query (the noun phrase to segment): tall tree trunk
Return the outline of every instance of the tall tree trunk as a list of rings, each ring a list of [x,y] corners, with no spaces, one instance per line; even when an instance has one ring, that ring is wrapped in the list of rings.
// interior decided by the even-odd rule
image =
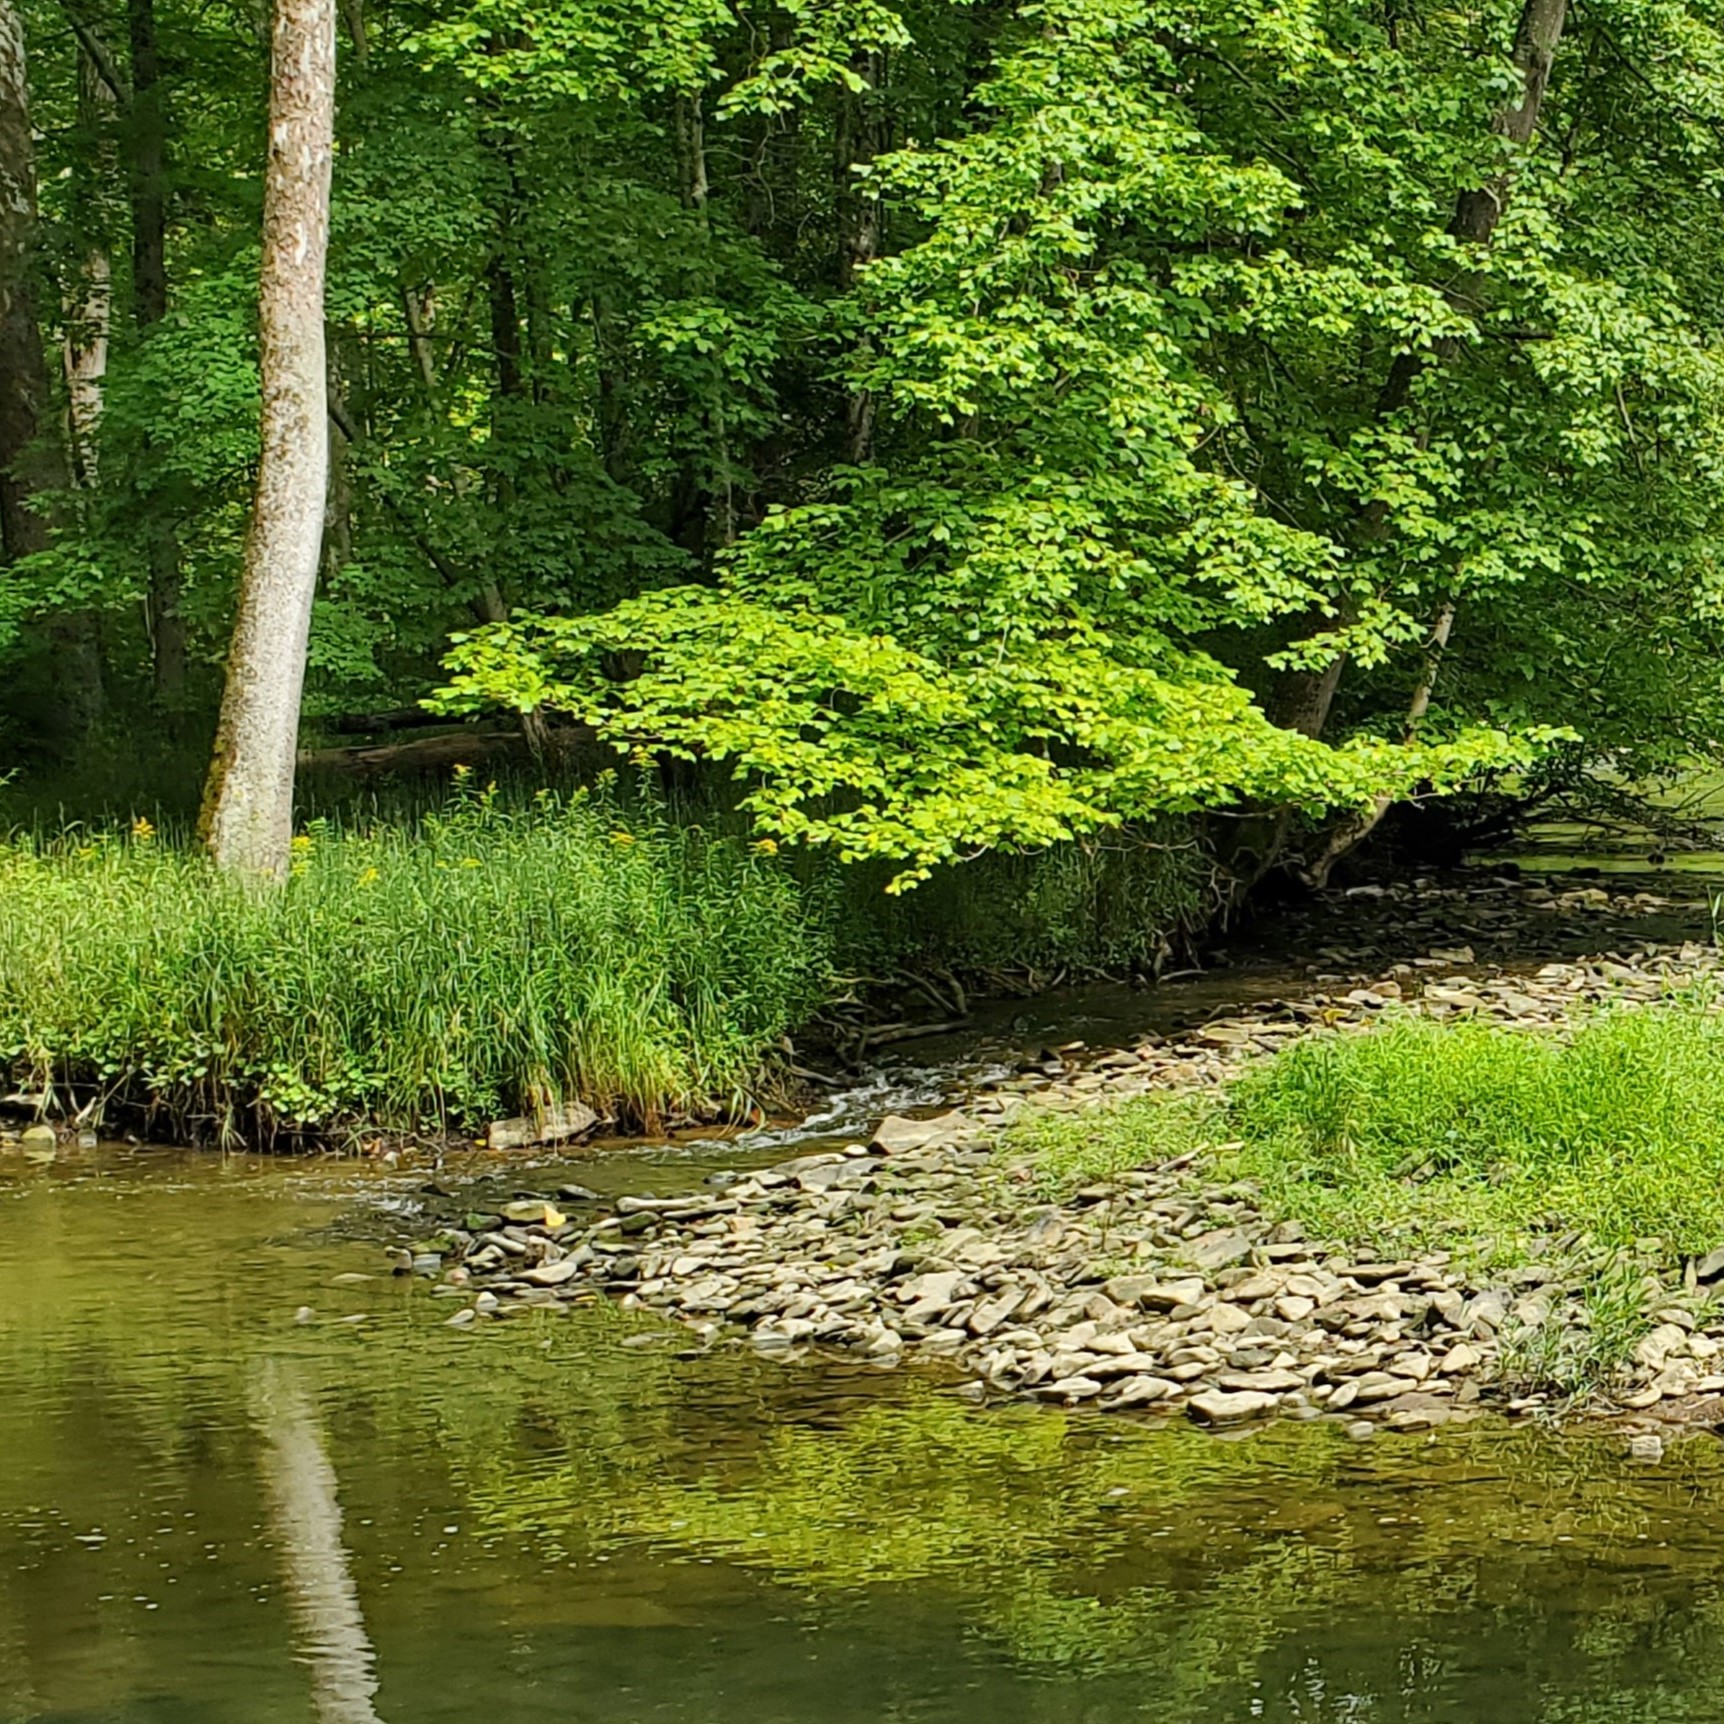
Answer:
[[[875,160],[885,145],[884,109],[885,53],[875,50],[858,55],[855,69],[865,87],[841,94],[835,157],[835,169],[839,240],[837,274],[840,291],[850,292],[858,273],[879,255],[884,215],[877,190],[856,172]],[[846,404],[845,458],[853,464],[863,464],[872,457],[876,407],[871,390],[853,389]]]
[[[9,564],[47,548],[51,536],[44,496],[65,487],[67,475],[61,442],[47,429],[48,368],[38,321],[32,275],[37,211],[35,158],[29,110],[26,48],[21,17],[11,0],[0,0],[0,563]],[[44,630],[55,703],[46,728],[65,744],[83,739],[99,720],[102,704],[101,666],[95,617],[86,610],[50,616]]]
[[[110,337],[112,273],[102,209],[107,183],[118,170],[112,135],[115,96],[88,50],[80,44],[78,55],[78,126],[80,141],[73,198],[76,224],[77,262],[65,305],[64,367],[67,397],[70,450],[74,480],[81,488],[94,488],[98,463],[97,435],[101,416]]]
[[[723,548],[733,543],[738,529],[734,476],[723,381],[716,380],[701,407],[707,426],[706,472],[699,471],[698,457],[685,460],[673,506],[680,540],[694,556],[703,557],[716,545]],[[704,115],[704,92],[699,87],[674,99],[674,119],[683,203],[698,219],[703,254],[699,289],[709,295],[717,288],[711,272],[710,179]]]
[[[201,822],[202,835],[218,866],[263,880],[284,878],[290,858],[294,770],[306,651],[320,555],[329,459],[325,294],[335,89],[335,0],[275,0],[260,290],[261,453],[227,678]]]
[[[166,318],[167,149],[154,0],[127,0],[132,82],[130,141],[130,181],[134,320],[140,333],[146,335]],[[149,568],[147,614],[153,657],[154,685],[158,699],[171,710],[183,703],[187,662],[186,632],[182,614],[179,544],[174,522],[165,512],[167,498],[147,497],[142,531]]]
[[[30,121],[25,41],[22,20],[11,0],[0,0],[0,551],[8,564],[46,547],[49,525],[36,505],[43,478],[38,466],[38,436],[47,397],[47,378],[31,276],[36,226],[36,189],[34,147]]]
[[[353,559],[353,487],[349,464],[349,445],[345,438],[330,439],[329,464],[321,559],[322,580],[326,591]],[[328,348],[328,396],[331,417],[335,419],[335,404],[344,401],[343,361],[342,344],[339,338],[326,336]]]
[[[1569,0],[1524,0],[1511,56],[1522,77],[1519,95],[1496,114],[1492,131],[1522,149],[1533,139],[1566,20]],[[1345,662],[1343,654],[1321,670],[1291,673],[1283,678],[1270,705],[1271,716],[1284,727],[1318,738],[1326,728]],[[1512,188],[1511,162],[1482,186],[1460,192],[1447,230],[1455,238],[1480,251],[1489,247]],[[1414,383],[1430,364],[1451,365],[1463,351],[1460,340],[1451,336],[1437,342],[1430,357],[1417,351],[1400,354],[1393,364],[1377,401],[1377,417],[1386,418],[1407,405]],[[1388,525],[1387,506],[1375,502],[1360,513],[1361,537],[1368,542],[1381,537]],[[1469,271],[1447,291],[1456,303],[1474,304],[1481,284],[1478,273]],[[1342,625],[1352,619],[1343,611]]]

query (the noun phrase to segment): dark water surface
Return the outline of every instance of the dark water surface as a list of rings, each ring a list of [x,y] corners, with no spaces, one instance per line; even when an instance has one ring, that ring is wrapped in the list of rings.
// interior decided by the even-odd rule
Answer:
[[[1352,1443],[1334,1429],[1280,1425],[1236,1440],[1052,1410],[976,1411],[929,1377],[769,1364],[731,1353],[681,1361],[653,1343],[657,1329],[606,1308],[450,1331],[426,1281],[389,1278],[378,1211],[414,1185],[349,1167],[109,1155],[45,1166],[0,1156],[0,1720],[5,1724],[349,1724],[552,1718],[586,1724],[1110,1723],[1228,1721],[1713,1721],[1724,1706],[1724,1455],[1710,1435],[1678,1447],[1659,1469],[1630,1468],[1620,1440],[1481,1427]]]

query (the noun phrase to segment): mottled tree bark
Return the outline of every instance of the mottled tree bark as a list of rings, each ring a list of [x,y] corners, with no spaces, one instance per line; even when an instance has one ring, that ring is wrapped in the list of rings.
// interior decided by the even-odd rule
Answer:
[[[325,294],[335,87],[335,0],[275,0],[260,290],[261,453],[227,678],[201,824],[210,855],[224,869],[265,880],[285,877],[290,856],[294,770],[306,651],[320,555],[329,461]]]
[[[168,201],[166,132],[154,0],[127,0],[132,82],[128,135],[132,232],[133,315],[138,330],[145,336],[165,319],[167,311],[166,235]],[[152,646],[155,693],[166,708],[175,709],[183,702],[188,658],[186,633],[182,612],[179,544],[174,522],[165,511],[166,498],[147,498],[143,518],[144,547],[148,563],[147,623]]]

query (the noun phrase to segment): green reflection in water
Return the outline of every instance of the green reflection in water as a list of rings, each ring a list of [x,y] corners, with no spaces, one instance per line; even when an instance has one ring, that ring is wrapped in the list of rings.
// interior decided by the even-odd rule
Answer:
[[[677,1360],[649,1325],[607,1309],[453,1333],[425,1283],[335,1278],[378,1267],[388,1189],[366,1175],[242,1162],[0,1169],[0,1722],[306,1723],[353,1694],[387,1723],[542,1713],[611,1724],[639,1721],[1112,1720],[1527,1720],[1542,1724],[1711,1720],[1724,1670],[1724,1458],[1710,1436],[1679,1447],[1660,1469],[1630,1469],[1617,1438],[1476,1427],[1354,1444],[1332,1429],[1280,1425],[1236,1440],[1043,1409],[974,1410],[927,1377],[769,1363],[733,1353]],[[339,1498],[339,1527],[307,1568],[280,1487],[282,1456]]]

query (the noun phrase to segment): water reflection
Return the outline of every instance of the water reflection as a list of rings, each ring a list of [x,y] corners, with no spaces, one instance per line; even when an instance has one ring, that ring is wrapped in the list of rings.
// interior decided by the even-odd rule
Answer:
[[[271,1522],[286,1571],[302,1648],[311,1672],[312,1695],[319,1724],[381,1724],[371,1702],[377,1688],[374,1657],[342,1538],[342,1520],[335,1478],[311,1402],[292,1365],[269,1357],[256,1363],[252,1406],[259,1431]]]
[[[380,1235],[353,1220],[357,1197],[306,1171],[191,1163],[151,1177],[108,1167],[0,1172],[0,1724],[358,1724],[541,1712],[601,1724],[980,1724],[1273,1721],[1277,1724],[1685,1724],[1713,1718],[1724,1669],[1724,1456],[1708,1436],[1653,1469],[1630,1469],[1617,1441],[1473,1428],[1355,1445],[1333,1430],[1282,1426],[1235,1441],[1036,1409],[978,1412],[924,1379],[771,1364],[732,1354],[679,1360],[625,1313],[546,1314],[459,1334],[428,1286],[381,1275]]]

